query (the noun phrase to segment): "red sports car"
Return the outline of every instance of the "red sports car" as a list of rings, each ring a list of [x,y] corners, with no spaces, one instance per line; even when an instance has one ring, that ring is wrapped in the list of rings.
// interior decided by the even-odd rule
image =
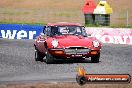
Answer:
[[[46,57],[46,63],[52,63],[56,60],[63,59],[76,59],[85,60],[85,58],[87,58],[91,57],[91,62],[96,63],[100,62],[99,61],[100,55],[101,45],[100,41],[99,41],[94,37],[92,37],[86,33],[85,28],[85,27],[77,23],[50,23],[45,26],[42,33],[36,38],[34,43],[35,49],[35,60],[38,61],[43,61],[43,58]]]

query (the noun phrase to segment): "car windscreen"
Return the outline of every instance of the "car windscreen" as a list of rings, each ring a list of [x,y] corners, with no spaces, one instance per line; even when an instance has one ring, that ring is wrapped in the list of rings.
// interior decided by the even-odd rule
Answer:
[[[57,26],[57,27],[52,29],[53,34],[56,35],[63,35],[67,34],[74,35],[81,35],[85,36],[86,34],[84,27],[80,26]]]

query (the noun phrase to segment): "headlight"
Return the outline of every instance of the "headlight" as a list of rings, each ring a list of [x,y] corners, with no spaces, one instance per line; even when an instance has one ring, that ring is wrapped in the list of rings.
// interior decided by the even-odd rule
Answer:
[[[53,40],[51,43],[54,48],[56,48],[58,45],[58,41],[57,40]]]
[[[99,47],[99,45],[100,45],[98,41],[94,40],[96,41],[93,41],[93,46],[95,47]]]

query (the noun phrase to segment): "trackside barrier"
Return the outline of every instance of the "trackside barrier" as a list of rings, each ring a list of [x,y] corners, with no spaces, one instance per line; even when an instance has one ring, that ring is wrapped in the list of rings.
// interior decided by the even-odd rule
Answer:
[[[132,28],[100,28],[90,27],[86,27],[86,32],[92,36],[96,37],[98,39],[103,43],[107,43],[120,44],[132,44]],[[38,36],[42,31],[44,26],[34,25],[30,25],[14,24],[0,24],[0,37],[2,38],[17,39],[35,39],[37,35]]]
[[[0,24],[0,37],[2,38],[17,39],[33,39],[37,36],[39,35],[43,28],[43,26],[35,25],[29,25],[23,24],[25,25],[21,24]]]
[[[103,43],[107,43],[120,44],[132,44],[132,28],[86,28],[87,33],[90,34],[92,34],[90,35],[95,37]]]

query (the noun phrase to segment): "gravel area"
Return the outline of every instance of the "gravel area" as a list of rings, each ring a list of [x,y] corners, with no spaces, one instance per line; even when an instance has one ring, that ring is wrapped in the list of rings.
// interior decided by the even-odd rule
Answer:
[[[103,44],[103,49],[102,47],[100,62],[98,63],[90,63],[90,59],[88,59],[84,61],[57,61],[57,63],[53,64],[47,64],[44,62],[36,62],[34,59],[34,49],[33,44],[34,40],[16,40],[0,39],[0,84],[26,82],[38,81],[45,82],[50,82],[54,81],[61,82],[67,82],[72,81],[70,82],[75,82],[75,78],[77,73],[77,69],[79,65],[80,65],[84,66],[87,72],[87,73],[100,74],[112,74],[110,73],[119,74],[128,74],[132,75],[132,55],[131,57],[132,50],[132,46],[130,45],[123,45],[107,44]]]

